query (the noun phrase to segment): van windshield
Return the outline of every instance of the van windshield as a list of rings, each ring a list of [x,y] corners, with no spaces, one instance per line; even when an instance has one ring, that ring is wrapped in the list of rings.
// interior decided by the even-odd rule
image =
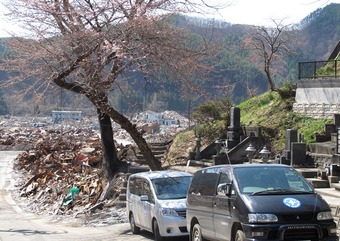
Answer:
[[[313,192],[313,189],[309,183],[295,170],[293,168],[289,168],[277,166],[269,167],[254,167],[242,168],[244,167],[235,168],[235,177],[237,181],[240,192],[244,194],[261,195],[267,195],[290,194],[298,194],[309,193]]]
[[[174,199],[179,199],[186,198],[187,193],[192,176],[181,176],[179,177],[169,177],[154,179],[152,181],[153,187],[154,187],[157,198],[161,200]]]

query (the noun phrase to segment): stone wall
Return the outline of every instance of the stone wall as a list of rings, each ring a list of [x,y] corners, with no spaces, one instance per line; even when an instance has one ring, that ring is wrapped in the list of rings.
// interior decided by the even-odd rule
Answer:
[[[315,118],[333,118],[334,114],[340,114],[340,79],[333,78],[335,79],[316,79],[300,80],[297,84],[296,94],[295,99],[296,103],[294,103],[293,107],[293,111],[299,113]]]
[[[325,118],[332,119],[334,116],[334,114],[340,114],[340,102],[336,104],[332,104],[320,103],[322,104],[314,103],[294,103],[293,106],[293,111],[299,113],[301,113],[307,116],[314,118]]]

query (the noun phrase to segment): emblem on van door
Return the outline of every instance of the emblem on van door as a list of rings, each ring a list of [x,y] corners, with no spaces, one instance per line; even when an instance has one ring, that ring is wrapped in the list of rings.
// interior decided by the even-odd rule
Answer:
[[[298,200],[294,198],[285,198],[283,201],[283,202],[287,207],[294,208],[299,208],[301,206],[301,202]]]

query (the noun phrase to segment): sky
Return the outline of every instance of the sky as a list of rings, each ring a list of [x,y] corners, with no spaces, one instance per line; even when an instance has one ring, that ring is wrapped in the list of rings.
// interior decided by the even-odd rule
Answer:
[[[307,16],[311,13],[319,8],[322,8],[331,3],[340,3],[340,0],[233,0],[229,6],[224,9],[220,11],[219,18],[221,18],[228,22],[235,24],[245,24],[265,26],[269,26],[273,25],[272,19],[279,20],[283,20],[284,25],[294,24],[298,23]]]
[[[298,23],[312,12],[319,8],[322,8],[331,3],[340,3],[340,0],[229,0],[223,0],[223,2],[231,2],[224,9],[220,10],[218,14],[214,15],[215,18],[222,19],[233,24],[244,24],[266,26],[273,26],[273,20],[283,20],[282,24],[286,25]],[[0,37],[5,37],[9,36],[7,32],[16,29],[14,22],[6,22],[3,15],[5,9],[1,4],[1,2],[5,0],[0,0],[0,32]]]

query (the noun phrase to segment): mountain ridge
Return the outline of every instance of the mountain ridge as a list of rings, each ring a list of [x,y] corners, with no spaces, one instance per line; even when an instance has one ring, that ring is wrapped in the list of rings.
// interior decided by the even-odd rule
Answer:
[[[222,40],[225,45],[219,57],[220,66],[219,64],[220,76],[212,76],[213,80],[210,86],[206,86],[207,92],[214,96],[219,97],[225,93],[216,91],[216,86],[223,86],[227,84],[235,85],[231,98],[234,103],[240,103],[248,98],[247,87],[256,88],[256,94],[264,93],[267,89],[267,81],[265,76],[260,68],[252,63],[249,59],[250,52],[243,49],[242,42],[254,27],[250,25],[225,23],[221,22],[214,25],[208,21],[194,21],[198,18],[190,18],[179,16],[173,21],[175,25],[186,27],[193,33],[197,32],[212,31],[208,28],[214,28],[215,34]],[[335,23],[340,22],[340,4],[332,3],[311,13],[307,16],[299,23],[291,28],[291,32],[297,35],[297,40],[295,44],[297,55],[288,55],[284,66],[278,66],[285,69],[282,76],[276,76],[276,81],[279,86],[285,83],[286,81],[294,83],[298,81],[297,75],[298,67],[297,63],[302,61],[321,60],[325,60],[334,48],[339,40],[340,32],[340,25]],[[126,110],[125,114],[136,112],[145,109],[152,109],[156,111],[161,111],[167,109],[178,111],[180,113],[187,113],[189,104],[193,106],[203,102],[191,103],[176,91],[176,87],[167,83],[166,88],[162,89],[158,87],[156,81],[153,85],[152,80],[147,90],[141,89],[138,95],[131,99],[139,107],[131,109],[125,99],[124,95],[115,94],[116,98],[116,108],[123,111]],[[9,112],[20,115],[29,114],[32,109],[28,106],[33,105],[33,99],[26,99],[27,103],[16,109],[7,102],[8,108],[3,108]],[[88,104],[79,105],[74,103],[72,93],[63,92],[63,106],[72,109],[78,109],[82,106],[88,106]],[[0,39],[0,60],[3,58],[6,48],[4,44],[5,39]],[[41,106],[41,114],[49,114],[52,108],[56,108],[55,104],[53,107]],[[6,103],[8,93],[0,91],[0,96]],[[0,81],[7,78],[7,73],[0,70]],[[144,80],[141,76],[139,82],[146,86]],[[90,107],[88,113],[93,111]],[[215,31],[217,27],[219,31]],[[84,109],[84,113],[88,112]]]

